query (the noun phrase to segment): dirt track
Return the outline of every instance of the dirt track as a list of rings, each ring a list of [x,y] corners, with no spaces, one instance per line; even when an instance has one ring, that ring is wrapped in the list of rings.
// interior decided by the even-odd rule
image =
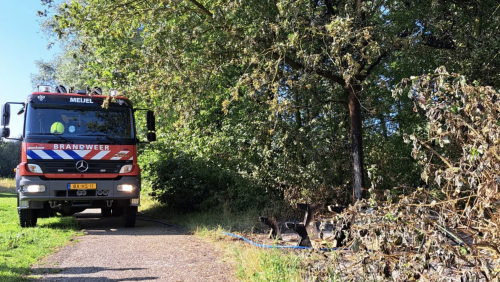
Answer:
[[[48,257],[33,267],[35,275],[39,275],[39,281],[177,281],[236,281],[231,265],[223,261],[223,253],[212,244],[202,239],[186,234],[183,229],[165,226],[157,223],[138,220],[135,228],[121,228],[122,223],[120,218],[102,218],[98,210],[91,210],[77,215],[77,219],[85,231],[86,235],[77,238],[78,242],[65,247],[55,254]]]

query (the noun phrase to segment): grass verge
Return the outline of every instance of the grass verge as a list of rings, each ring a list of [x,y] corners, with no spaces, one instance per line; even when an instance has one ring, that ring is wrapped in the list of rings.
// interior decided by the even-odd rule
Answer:
[[[303,263],[299,255],[295,252],[273,249],[259,249],[252,247],[239,245],[241,246],[231,248],[237,262],[238,268],[237,273],[237,277],[244,281],[303,281],[304,264]]]
[[[30,265],[53,252],[58,247],[66,245],[75,235],[79,234],[79,228],[76,220],[72,217],[58,217],[39,219],[37,228],[21,228],[19,225],[17,209],[17,201],[15,191],[15,182],[11,179],[0,179],[0,282],[28,281],[27,277],[31,274]]]
[[[0,193],[15,193],[15,181],[14,179],[6,178],[0,178]]]
[[[234,237],[226,236],[223,232],[237,233],[243,236],[253,233],[260,226],[257,212],[249,212],[242,214],[233,214],[227,211],[217,212],[203,212],[184,214],[176,213],[169,210],[159,203],[144,194],[141,200],[141,211],[147,216],[156,218],[169,223],[187,227],[194,235],[204,238],[216,243],[219,247],[225,251],[225,256],[224,260],[236,266],[236,276],[242,281],[302,281],[307,267],[303,262],[300,251],[289,251],[274,249],[267,249],[259,248],[235,239]]]

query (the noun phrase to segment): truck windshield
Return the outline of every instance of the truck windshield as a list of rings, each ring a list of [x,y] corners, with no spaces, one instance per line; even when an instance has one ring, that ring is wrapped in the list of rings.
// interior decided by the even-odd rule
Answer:
[[[133,121],[131,109],[92,109],[50,108],[40,108],[30,107],[27,112],[26,127],[26,136],[43,135],[56,135],[66,138],[89,136],[94,136],[97,138],[105,137],[112,140],[129,139],[134,139]]]

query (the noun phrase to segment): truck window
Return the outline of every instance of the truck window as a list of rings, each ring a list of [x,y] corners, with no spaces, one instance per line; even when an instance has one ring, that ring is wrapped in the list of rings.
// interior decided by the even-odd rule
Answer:
[[[70,137],[100,135],[104,135],[118,139],[135,139],[133,127],[132,113],[130,109],[115,109],[111,110],[99,109],[78,109],[56,108],[37,108],[30,106],[27,111],[26,126],[26,136],[40,134],[46,135],[53,134]]]

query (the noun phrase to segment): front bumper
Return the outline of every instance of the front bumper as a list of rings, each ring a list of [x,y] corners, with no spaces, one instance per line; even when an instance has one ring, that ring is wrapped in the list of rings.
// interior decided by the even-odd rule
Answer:
[[[30,206],[35,206],[32,202],[41,202],[54,201],[61,202],[82,201],[103,202],[112,200],[121,202],[133,199],[139,199],[140,195],[141,184],[140,177],[132,176],[124,176],[118,180],[108,179],[95,180],[81,179],[42,180],[39,176],[22,176],[19,182],[18,192],[21,208],[28,208],[27,202],[30,202]],[[68,184],[83,184],[85,183],[96,183],[96,189],[78,190],[72,190],[68,188]],[[45,185],[45,192],[23,192],[20,187],[27,185],[35,185]],[[135,191],[128,192],[118,191],[117,186],[121,184],[130,184],[136,187]],[[79,192],[80,191],[85,191],[85,193]]]

